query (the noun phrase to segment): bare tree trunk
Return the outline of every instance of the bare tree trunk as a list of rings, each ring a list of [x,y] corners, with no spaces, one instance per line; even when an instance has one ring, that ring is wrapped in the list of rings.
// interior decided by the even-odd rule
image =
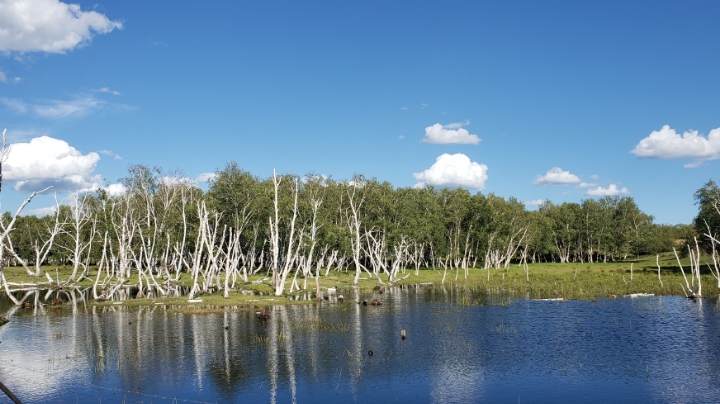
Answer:
[[[293,245],[295,234],[295,226],[298,213],[298,195],[299,191],[297,179],[294,182],[294,198],[293,213],[290,225],[290,231],[287,244],[287,252],[283,267],[277,278],[278,282],[275,286],[275,295],[280,297],[283,293],[286,280],[288,275],[291,270],[297,255],[293,256]],[[276,219],[275,226],[276,246],[279,239],[277,232],[277,223],[278,211],[276,207]],[[276,180],[276,176],[274,174],[274,183],[276,184],[275,205],[277,208],[277,201],[278,197],[277,192],[277,184],[279,184],[279,180]],[[298,240],[298,244],[302,242],[302,240]]]
[[[364,202],[364,194],[358,197],[357,190],[360,185],[356,183],[352,183],[352,192],[348,191],[348,198],[351,211],[351,216],[349,217],[348,224],[350,230],[353,234],[353,238],[351,240],[351,245],[353,253],[353,258],[355,265],[355,276],[353,280],[353,286],[358,284],[361,272],[360,253],[362,248],[361,243],[361,229],[360,210]]]

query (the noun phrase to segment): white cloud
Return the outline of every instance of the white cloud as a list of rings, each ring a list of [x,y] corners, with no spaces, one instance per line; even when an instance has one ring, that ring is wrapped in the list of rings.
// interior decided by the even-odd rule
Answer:
[[[23,114],[29,110],[41,117],[57,119],[69,117],[79,117],[84,116],[97,109],[103,106],[107,102],[95,98],[91,96],[79,96],[71,100],[50,100],[29,105],[22,100],[6,98],[0,98],[0,102],[8,108],[19,114]]]
[[[667,125],[665,125],[658,131],[654,131],[647,137],[641,140],[631,152],[641,158],[669,159],[682,158],[693,158],[693,162],[685,165],[686,168],[696,167],[702,164],[703,162],[720,158],[720,128],[712,129],[706,138],[697,131],[690,130],[685,132],[681,135]]]
[[[575,187],[577,188],[589,188],[597,186],[597,184],[593,183],[582,182]]]
[[[114,197],[124,195],[127,190],[127,189],[124,184],[119,183],[116,183],[108,185],[107,186],[103,188],[108,194],[109,195]]]
[[[18,181],[13,188],[18,192],[29,193],[47,188],[52,185],[52,191],[58,192],[69,191],[77,191],[82,193],[94,192],[103,187],[100,175],[68,175],[60,178],[42,178]]]
[[[399,109],[406,111],[409,109],[406,107],[402,107]]]
[[[4,180],[17,181],[14,189],[24,192],[32,192],[53,184],[56,191],[61,190],[94,190],[99,188],[101,180],[99,175],[92,174],[100,158],[99,154],[92,152],[84,155],[64,141],[46,136],[34,138],[27,143],[16,143],[9,146],[9,154],[7,160],[3,165],[3,176]]]
[[[451,155],[446,153],[438,157],[433,165],[428,169],[420,173],[414,173],[413,176],[419,181],[414,187],[422,187],[427,185],[431,185],[439,187],[462,187],[479,190],[484,188],[485,182],[488,178],[487,173],[488,167],[484,164],[480,164],[476,162],[471,162],[470,158],[465,155],[460,153]]]
[[[524,204],[526,206],[537,206],[541,205],[546,201],[542,199],[539,199],[535,200],[525,201]]]
[[[596,180],[600,178],[600,176],[596,174],[594,174],[590,176],[591,179]]]
[[[209,173],[202,173],[197,176],[195,180],[195,181],[200,182],[204,182],[206,183],[215,180],[216,176],[216,173],[212,172],[207,172]]]
[[[444,128],[449,129],[456,129],[461,128],[470,124],[470,121],[468,120],[464,121],[466,122],[451,123],[443,126]]]
[[[564,171],[558,167],[554,167],[549,170],[544,176],[538,175],[536,179],[533,181],[533,185],[539,186],[558,185],[566,185],[581,182],[580,178],[573,174],[568,171]]]
[[[94,11],[82,11],[79,5],[62,3],[58,0],[0,0],[0,51],[11,52],[34,52],[65,53],[90,42],[95,33],[104,34],[123,27],[120,22],[110,20],[104,15]]]
[[[107,150],[101,150],[97,152],[100,154],[111,156],[116,160],[122,160],[121,156],[118,155],[111,151]]]
[[[324,186],[327,184],[327,180],[331,177],[325,174],[308,174],[300,179],[300,181],[304,184],[306,184],[312,181]],[[348,184],[352,186],[354,183],[353,181],[349,181]]]
[[[2,70],[0,70],[0,82],[6,83],[8,82],[8,78],[7,73]],[[13,77],[15,78],[11,78],[12,82],[16,84],[21,81],[21,78],[19,77]]]
[[[609,184],[611,185],[607,188],[598,187],[593,189],[589,189],[586,193],[586,195],[593,196],[612,196],[628,194],[629,190],[625,187],[619,190],[616,184]]]
[[[107,87],[103,87],[98,89],[94,89],[91,91],[97,92],[108,93],[114,95],[121,95],[121,93],[117,91],[111,90]]]
[[[84,97],[77,97],[76,99],[67,101],[59,100],[53,100],[43,105],[38,104],[33,106],[34,112],[43,117],[50,118],[80,117],[85,115],[105,104],[105,102],[89,96]]]
[[[425,137],[423,138],[423,142],[441,144],[478,144],[481,140],[477,135],[469,133],[466,129],[462,128],[463,125],[466,125],[470,122],[464,123],[453,123],[444,126],[438,123],[425,128]]]
[[[27,110],[27,106],[21,100],[5,98],[0,98],[0,102],[8,108],[19,114],[25,113]]]
[[[28,210],[24,210],[22,213],[23,216],[30,216],[43,217],[47,216],[54,215],[58,207],[54,206],[50,206],[48,207],[39,208]]]
[[[191,179],[187,177],[173,176],[165,176],[158,178],[158,184],[171,188],[180,185],[184,185],[192,187],[197,186],[196,181]]]

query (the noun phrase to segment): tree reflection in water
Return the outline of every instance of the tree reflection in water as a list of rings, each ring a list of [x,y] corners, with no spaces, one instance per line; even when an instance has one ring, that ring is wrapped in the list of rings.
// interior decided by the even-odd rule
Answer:
[[[0,380],[27,402],[111,402],[119,397],[126,402],[234,402],[247,400],[272,403],[321,401],[360,402],[437,402],[520,401],[548,402],[567,401],[604,402],[622,400],[637,402],[714,402],[720,395],[720,384],[716,377],[720,368],[720,308],[716,302],[689,300],[675,297],[559,302],[536,302],[449,286],[389,288],[382,294],[346,290],[344,304],[333,300],[272,308],[266,321],[259,320],[254,309],[208,307],[204,314],[184,314],[176,308],[161,306],[130,308],[119,305],[99,307],[88,303],[88,296],[78,291],[61,292],[63,306],[49,304],[58,297],[56,291],[19,291],[15,299],[29,301],[34,307],[25,309],[0,299],[0,313],[12,320],[0,329]],[[364,306],[355,302],[376,298],[382,300],[382,306]],[[407,340],[399,338],[402,329],[407,330]]]

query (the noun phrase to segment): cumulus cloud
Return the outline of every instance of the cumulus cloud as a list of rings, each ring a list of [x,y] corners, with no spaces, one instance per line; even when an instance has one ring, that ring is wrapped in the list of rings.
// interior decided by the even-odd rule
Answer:
[[[175,176],[163,176],[158,179],[158,183],[167,187],[174,187],[180,185],[193,186],[197,186],[197,182],[187,177]]]
[[[103,190],[107,192],[107,194],[114,197],[115,196],[119,196],[124,195],[127,190],[126,186],[120,183],[113,183],[115,184],[110,184],[104,187]]]
[[[444,126],[439,123],[433,125],[425,128],[425,136],[422,142],[440,144],[478,144],[481,140],[477,135],[471,134],[465,129],[461,127],[469,124],[469,120],[463,123],[452,123]]]
[[[592,189],[587,190],[586,195],[593,196],[609,196],[624,195],[629,193],[629,190],[625,187],[619,190],[616,184],[611,184],[608,188],[599,187]]]
[[[122,27],[122,23],[110,20],[104,15],[94,11],[82,11],[79,5],[64,3],[58,0],[0,0],[0,51],[9,52],[39,52],[58,53],[62,54],[75,48],[89,43],[95,34],[105,34]]]
[[[202,173],[197,176],[195,180],[195,181],[200,182],[205,182],[205,183],[213,181],[216,178],[217,174],[213,172],[210,172],[206,173]]]
[[[41,190],[51,186],[53,191],[63,192],[64,191],[77,191],[81,193],[95,192],[102,187],[102,181],[100,175],[70,175],[59,178],[41,178],[21,181],[17,181],[13,188],[18,192],[29,193]]]
[[[488,167],[484,164],[473,162],[465,155],[460,153],[451,155],[446,153],[438,157],[433,165],[428,169],[420,173],[414,173],[413,176],[419,181],[414,187],[423,187],[427,185],[431,185],[439,187],[461,187],[480,190],[484,188],[485,182],[488,178],[487,173]]]
[[[593,183],[582,182],[575,187],[577,188],[589,188],[597,186],[597,184]]]
[[[541,205],[546,201],[542,199],[539,199],[535,200],[525,201],[524,204],[526,206],[539,206]]]
[[[101,181],[100,176],[92,174],[101,156],[93,152],[84,155],[64,141],[46,136],[41,136],[33,139],[26,143],[16,143],[9,146],[9,152],[7,160],[3,165],[3,176],[4,180],[17,181],[15,189],[22,192],[30,192],[44,188],[50,185],[54,186],[56,190],[95,190],[100,188]]]
[[[539,186],[558,185],[567,185],[575,183],[581,182],[580,178],[573,174],[568,171],[564,171],[558,167],[554,167],[549,170],[545,175],[538,175],[536,179],[533,181],[533,185]]]
[[[631,152],[641,158],[667,159],[686,158],[691,158],[695,161],[685,165],[686,168],[696,167],[702,164],[703,162],[720,158],[720,128],[712,129],[706,138],[697,131],[692,130],[684,132],[682,136],[665,124],[659,131],[654,131],[647,137],[641,140]]]

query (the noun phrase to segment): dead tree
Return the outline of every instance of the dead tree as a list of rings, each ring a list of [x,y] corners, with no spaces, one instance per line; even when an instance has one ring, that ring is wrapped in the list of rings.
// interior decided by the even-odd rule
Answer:
[[[5,277],[3,269],[4,255],[6,248],[7,241],[10,233],[13,229],[16,221],[22,211],[32,200],[35,196],[50,189],[52,187],[48,187],[42,190],[33,192],[26,200],[25,199],[12,217],[9,223],[5,224],[0,221],[0,281],[7,295],[16,305],[21,304],[14,297],[11,292],[9,285]],[[6,128],[2,134],[2,146],[0,149],[0,190],[1,192],[2,180],[2,163],[7,160],[10,150],[6,144]]]
[[[353,259],[355,266],[355,276],[353,280],[353,286],[358,284],[362,268],[362,265],[360,261],[360,253],[362,249],[361,240],[361,225],[360,210],[365,200],[365,192],[358,192],[358,189],[363,187],[363,184],[356,179],[350,185],[351,189],[348,192],[348,201],[350,206],[350,210],[347,215],[347,224],[353,236],[351,239],[351,247],[353,254]]]

